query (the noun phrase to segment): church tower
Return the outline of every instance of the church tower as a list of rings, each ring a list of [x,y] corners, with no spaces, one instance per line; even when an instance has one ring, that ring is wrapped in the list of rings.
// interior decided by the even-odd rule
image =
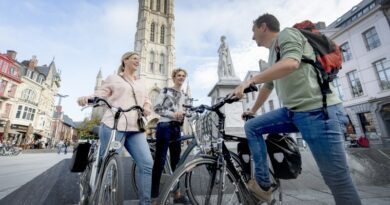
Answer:
[[[101,119],[105,111],[105,108],[103,107],[94,107],[92,110],[92,114],[91,118],[96,118]],[[100,68],[98,73],[96,77],[95,92],[97,89],[97,88],[101,86],[103,82],[102,74],[101,69],[102,68]]]
[[[140,67],[137,74],[146,81],[146,85],[149,93],[149,96],[153,105],[160,91],[163,87],[172,86],[171,73],[175,66],[175,39],[174,16],[174,0],[139,0],[139,5],[137,26],[137,30],[135,36],[134,50],[140,54]],[[158,116],[150,116],[152,118]]]

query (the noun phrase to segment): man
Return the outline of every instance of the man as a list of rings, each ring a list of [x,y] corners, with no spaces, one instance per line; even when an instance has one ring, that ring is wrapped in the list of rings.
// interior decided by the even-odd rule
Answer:
[[[325,182],[329,187],[334,197],[336,204],[352,204],[356,205],[361,204],[359,196],[350,176],[343,144],[343,135],[347,121],[346,114],[337,96],[333,93],[327,95],[327,99],[329,118],[325,117],[322,107],[322,96],[314,68],[309,64],[301,63],[302,55],[315,59],[313,49],[302,34],[295,28],[287,28],[280,32],[280,25],[276,17],[270,14],[264,14],[254,21],[253,30],[253,38],[259,46],[268,48],[270,52],[268,62],[271,67],[238,86],[232,94],[239,98],[243,98],[243,90],[251,84],[259,84],[264,83],[259,92],[258,98],[252,108],[242,115],[254,115],[267,99],[274,87],[284,107],[259,116],[248,121],[245,125],[245,130],[249,145],[255,164],[255,178],[249,181],[248,186],[251,192],[259,199],[270,201],[271,195],[266,146],[262,134],[273,133],[285,133],[300,132],[310,148]],[[281,59],[277,61],[277,54],[279,50]]]

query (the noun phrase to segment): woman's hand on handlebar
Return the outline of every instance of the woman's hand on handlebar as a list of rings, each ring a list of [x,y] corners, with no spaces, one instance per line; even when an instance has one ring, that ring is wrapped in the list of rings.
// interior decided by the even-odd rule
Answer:
[[[88,105],[88,99],[90,99],[94,97],[92,96],[81,96],[83,97],[79,97],[77,100],[78,105],[83,107],[87,105]]]

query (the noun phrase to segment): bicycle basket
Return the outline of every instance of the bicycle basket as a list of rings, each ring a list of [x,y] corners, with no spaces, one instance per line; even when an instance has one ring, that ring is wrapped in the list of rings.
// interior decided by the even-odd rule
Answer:
[[[218,117],[215,112],[213,112],[207,111],[209,112],[205,112],[199,116],[195,123],[195,137],[197,137],[200,143],[206,148],[211,148],[211,146],[217,142],[218,134],[218,130],[217,126],[218,122]]]

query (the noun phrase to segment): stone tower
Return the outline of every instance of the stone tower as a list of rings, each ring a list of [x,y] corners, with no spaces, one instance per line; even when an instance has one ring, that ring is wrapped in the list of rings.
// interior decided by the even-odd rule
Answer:
[[[139,0],[139,6],[137,26],[137,30],[135,36],[134,50],[140,54],[140,67],[137,74],[146,81],[149,94],[149,96],[153,104],[161,88],[172,85],[171,76],[170,77],[172,71],[175,67],[175,40],[174,17],[174,0]]]
[[[92,109],[92,118],[96,118],[101,119],[104,113],[105,109],[104,107],[96,107]],[[98,73],[96,77],[95,91],[96,89],[97,91],[97,88],[101,86],[103,82],[102,71],[101,73],[101,68],[100,68]]]

